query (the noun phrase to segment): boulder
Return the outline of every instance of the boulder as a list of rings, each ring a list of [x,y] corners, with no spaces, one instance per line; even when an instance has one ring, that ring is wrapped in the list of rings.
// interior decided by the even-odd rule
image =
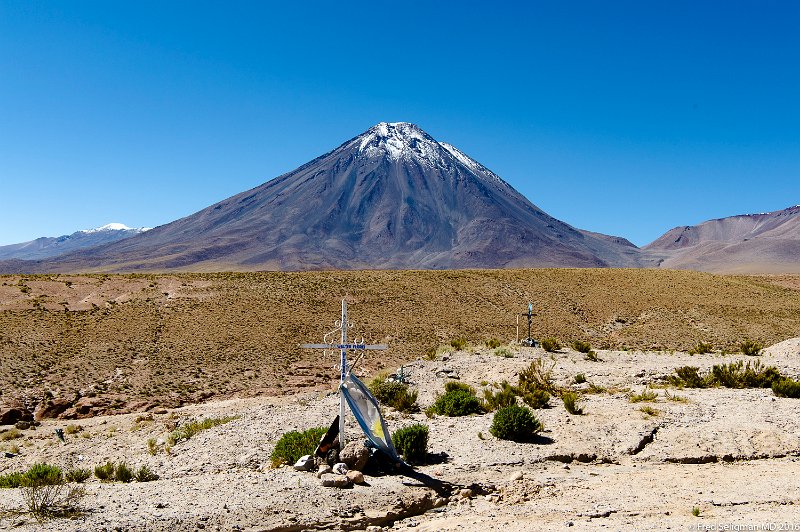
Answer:
[[[0,425],[12,425],[20,421],[33,421],[33,414],[25,408],[17,407],[0,407]]]
[[[322,465],[320,465],[317,473],[317,477],[320,478],[324,475],[332,473],[332,468],[326,464]]]
[[[370,456],[369,450],[364,445],[362,441],[353,441],[348,443],[340,453],[339,457],[340,461],[347,465],[349,470],[363,471]]]
[[[348,468],[346,464],[339,462],[341,463],[337,463],[332,467],[332,471],[334,474],[341,475],[346,475],[349,469]]]
[[[15,423],[15,428],[19,429],[20,430],[26,430],[30,428],[31,426],[31,422],[27,421],[19,421]]]
[[[40,403],[36,408],[34,412],[34,419],[38,421],[47,418],[55,418],[66,411],[66,410],[72,406],[72,401],[62,398],[56,398],[58,399],[53,399]]]
[[[327,474],[323,474],[321,477],[322,486],[327,487],[346,488],[352,485],[352,481],[347,477],[343,475],[338,475],[329,473]]]
[[[356,470],[352,470],[347,472],[345,476],[354,484],[363,484],[365,480],[362,472]]]

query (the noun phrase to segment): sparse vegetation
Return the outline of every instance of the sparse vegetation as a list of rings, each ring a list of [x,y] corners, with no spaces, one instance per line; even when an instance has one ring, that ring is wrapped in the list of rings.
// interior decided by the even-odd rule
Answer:
[[[22,478],[23,474],[18,472],[14,472],[3,475],[0,475],[0,488],[8,489],[9,488],[18,488],[22,482]]]
[[[271,456],[271,463],[273,467],[277,467],[283,464],[293,464],[302,456],[312,454],[327,429],[322,427],[308,429],[302,432],[296,431],[291,431],[282,435],[276,444]]]
[[[114,471],[114,480],[124,483],[129,483],[134,478],[134,474],[130,467],[124,462],[120,462],[116,464]]]
[[[544,350],[548,352],[555,352],[562,348],[557,339],[552,337],[548,337],[541,340],[541,345]]]
[[[591,361],[594,362],[599,362],[600,360],[595,351],[592,350],[587,353],[586,352],[585,360]]]
[[[581,415],[584,413],[582,407],[579,406],[578,403],[579,398],[577,394],[573,392],[563,392],[561,396],[565,408],[571,415]]]
[[[646,405],[640,407],[639,410],[645,414],[649,416],[656,416],[660,415],[660,411],[650,406]]]
[[[66,434],[71,435],[77,434],[83,430],[83,427],[79,425],[75,424],[69,424],[65,427],[64,431]]]
[[[158,454],[157,453],[158,447],[156,439],[151,437],[147,441],[148,450],[149,454],[154,455]]]
[[[586,382],[586,378],[584,374],[583,373],[579,373],[575,375],[574,379],[574,383],[577,384],[582,384]]]
[[[137,482],[148,482],[152,481],[159,480],[159,476],[151,471],[146,465],[142,465],[134,472],[134,477]]]
[[[773,393],[777,396],[791,398],[800,398],[800,382],[788,378],[784,378],[773,382],[771,386]]]
[[[410,390],[407,384],[394,381],[387,381],[380,376],[372,380],[368,387],[377,400],[381,403],[391,407],[401,412],[412,412],[418,409],[416,402],[419,393],[415,390]]]
[[[544,390],[540,389],[534,389],[532,390],[522,390],[521,396],[525,404],[534,409],[539,409],[547,407],[549,403],[550,394]]]
[[[115,465],[111,462],[107,462],[106,464],[98,465],[94,467],[94,473],[95,477],[104,482],[109,482],[114,480]]]
[[[657,397],[658,397],[657,393],[649,389],[645,389],[645,390],[638,394],[629,394],[628,398],[631,403],[645,402],[649,402],[656,401]]]
[[[239,416],[224,416],[217,418],[207,418],[200,420],[191,420],[179,426],[169,434],[167,440],[170,446],[174,446],[177,442],[188,439],[200,432],[229,422],[239,418]]]
[[[690,388],[705,388],[713,386],[724,386],[730,388],[764,388],[771,387],[773,383],[783,378],[778,370],[773,366],[765,367],[759,359],[752,363],[750,361],[746,362],[740,360],[728,364],[714,365],[711,371],[703,375],[699,374],[699,368],[691,366],[686,366],[676,369],[676,375],[670,377],[669,382],[674,385]]]
[[[676,402],[684,403],[688,403],[688,398],[684,396],[682,396],[675,394],[670,394],[668,390],[665,390],[664,396],[666,400]]]
[[[475,414],[483,413],[484,410],[479,399],[475,395],[474,389],[467,385],[456,381],[450,381],[445,384],[445,393],[437,398],[434,403],[426,412],[429,415],[442,415],[452,417],[457,417]]]
[[[497,338],[491,338],[485,342],[486,346],[491,349],[495,349],[499,347],[500,347],[501,343]]]
[[[713,347],[711,343],[707,343],[700,340],[695,346],[688,351],[688,354],[692,355],[699,354],[705,354],[713,352]]]
[[[48,518],[69,515],[77,511],[77,504],[84,493],[81,487],[67,487],[62,468],[44,463],[36,463],[23,473],[18,472],[0,476],[0,487],[11,488],[21,488],[22,496],[28,511],[32,515],[40,522]]]
[[[83,468],[75,468],[66,471],[64,475],[66,481],[69,482],[81,483],[89,479],[92,475],[91,470]]]
[[[547,392],[551,395],[558,395],[559,391],[553,382],[552,373],[555,366],[555,361],[549,364],[542,358],[537,358],[527,368],[519,373],[519,387],[524,390],[543,390]]]
[[[572,348],[576,351],[584,354],[588,354],[591,350],[591,345],[587,342],[579,340],[572,341]]]
[[[762,344],[758,342],[747,339],[739,344],[739,347],[742,353],[747,356],[756,356],[760,355],[763,348]]]
[[[701,511],[699,507],[693,507],[691,512],[694,517],[699,517],[701,513]]]
[[[509,350],[510,349],[503,347],[501,347],[494,350],[494,355],[506,358],[513,358],[514,356],[513,352]]]
[[[450,346],[457,350],[457,351],[461,351],[465,349],[467,345],[467,341],[464,337],[460,337],[452,340],[451,339]]]
[[[12,428],[4,432],[0,433],[0,441],[8,441],[22,437],[22,432],[15,428]]]
[[[529,442],[541,429],[541,424],[533,415],[530,409],[515,404],[500,408],[495,412],[490,430],[491,434],[500,439],[518,442]]]
[[[427,425],[417,423],[397,430],[392,436],[392,440],[398,452],[403,456],[405,461],[412,464],[424,464],[426,460],[429,430]]]
[[[512,386],[506,381],[504,381],[499,384],[494,384],[493,387],[498,391],[492,391],[492,389],[486,389],[483,391],[484,407],[487,411],[494,411],[500,408],[516,404],[516,397],[519,391]]]

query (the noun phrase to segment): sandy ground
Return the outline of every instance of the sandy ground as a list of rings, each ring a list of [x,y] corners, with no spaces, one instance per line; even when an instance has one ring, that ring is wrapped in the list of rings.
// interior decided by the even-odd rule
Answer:
[[[492,414],[459,418],[406,416],[387,410],[387,422],[392,430],[417,421],[430,425],[429,453],[447,453],[447,461],[417,468],[423,474],[463,487],[479,484],[487,494],[446,497],[405,476],[367,476],[367,484],[348,489],[324,488],[313,474],[268,466],[274,443],[285,431],[327,425],[336,413],[338,398],[333,392],[313,392],[277,398],[239,399],[185,407],[137,421],[137,414],[93,418],[76,422],[48,421],[10,442],[20,447],[19,457],[0,459],[0,473],[24,469],[36,461],[89,468],[109,460],[148,466],[162,478],[154,482],[130,484],[87,482],[82,516],[39,523],[23,513],[0,518],[0,528],[21,530],[272,530],[396,528],[414,527],[420,530],[583,530],[708,529],[775,524],[762,530],[797,530],[800,520],[800,400],[775,397],[769,389],[665,389],[658,386],[677,366],[692,365],[704,368],[744,357],[674,353],[599,351],[600,362],[587,362],[582,354],[567,350],[551,355],[537,349],[515,348],[513,358],[498,357],[489,350],[451,353],[433,361],[419,360],[407,366],[423,409],[431,403],[447,379],[454,376],[475,387],[505,379],[516,383],[517,373],[537,357],[553,358],[557,383],[585,392],[590,384],[607,388],[608,392],[583,395],[584,416],[572,416],[554,399],[550,408],[535,411],[545,428],[538,443],[522,444],[498,440],[489,434]],[[165,452],[148,453],[148,438],[163,439],[176,420],[238,414],[238,419],[200,433]],[[769,347],[759,359],[795,378],[800,372],[800,337]],[[0,507],[8,511],[23,507],[20,490],[1,490]],[[77,422],[84,429],[61,444],[53,435],[54,428]],[[654,403],[630,403],[627,394],[644,390],[649,384],[659,396]],[[658,416],[647,415],[639,409],[646,404],[658,410]],[[574,376],[582,372],[589,383],[574,385]],[[666,392],[686,398],[685,403],[666,399]],[[357,438],[356,425],[351,422],[349,436]]]

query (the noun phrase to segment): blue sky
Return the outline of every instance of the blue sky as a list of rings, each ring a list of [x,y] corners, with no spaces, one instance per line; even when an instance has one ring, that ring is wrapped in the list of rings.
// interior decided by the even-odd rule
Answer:
[[[412,121],[439,140],[450,142],[504,178],[540,208],[577,227],[626,237],[642,246],[672,227],[735,214],[776,210],[800,203],[800,2],[737,1],[523,2],[172,2],[0,1],[0,245],[68,233],[113,222],[152,227],[172,221],[291,170],[382,121]]]

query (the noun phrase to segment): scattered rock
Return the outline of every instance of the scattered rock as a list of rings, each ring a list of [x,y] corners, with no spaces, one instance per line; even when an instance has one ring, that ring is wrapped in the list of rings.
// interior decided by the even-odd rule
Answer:
[[[474,494],[472,490],[467,488],[465,488],[460,490],[459,495],[462,498],[467,499],[473,497]]]
[[[321,478],[322,476],[323,475],[332,473],[332,467],[325,464],[323,465],[320,465],[317,474],[317,478]]]
[[[364,445],[362,441],[350,441],[340,453],[339,457],[340,461],[347,465],[350,471],[351,470],[363,471],[370,456],[369,450]]]
[[[357,470],[352,470],[347,472],[345,476],[354,484],[363,484],[365,481],[363,473]]]
[[[336,463],[332,468],[332,472],[335,474],[340,475],[346,475],[349,470],[346,464],[341,462],[340,463]]]
[[[15,424],[15,428],[19,429],[20,430],[26,430],[30,428],[32,424],[28,421],[17,421]]]
[[[509,482],[513,482],[522,480],[524,477],[524,473],[521,471],[515,471],[509,478]]]
[[[311,455],[305,455],[300,458],[294,465],[294,469],[298,471],[311,471],[314,466],[314,461]]]
[[[321,475],[322,486],[327,487],[345,488],[351,486],[352,482],[347,476],[328,473]]]

